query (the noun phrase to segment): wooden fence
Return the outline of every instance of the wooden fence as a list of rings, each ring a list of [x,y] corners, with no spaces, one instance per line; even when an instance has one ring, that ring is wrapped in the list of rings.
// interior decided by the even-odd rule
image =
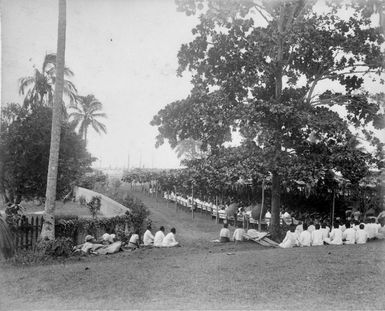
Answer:
[[[17,229],[14,231],[15,246],[19,249],[32,249],[35,245],[41,231],[43,221],[43,217],[41,215],[37,216],[32,216],[28,217],[24,216],[19,222]]]

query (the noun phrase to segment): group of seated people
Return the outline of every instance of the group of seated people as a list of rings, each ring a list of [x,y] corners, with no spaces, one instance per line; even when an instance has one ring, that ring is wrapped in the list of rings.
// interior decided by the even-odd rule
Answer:
[[[134,250],[143,246],[146,247],[171,247],[180,246],[180,243],[175,240],[176,229],[172,227],[169,233],[165,235],[165,229],[162,225],[159,230],[155,233],[155,237],[151,232],[151,225],[148,225],[143,237],[143,244],[140,243],[139,230],[137,230],[131,235],[127,244],[122,243],[121,241],[117,241],[115,234],[104,233],[99,239],[95,239],[92,235],[86,235],[84,243],[74,247],[74,252],[79,252],[89,254],[109,254],[117,252],[124,248]]]
[[[224,223],[219,235],[219,240],[214,240],[217,242],[223,243],[230,242],[231,240],[235,242],[236,243],[243,241],[243,237],[245,233],[245,230],[240,226],[237,227],[234,232],[232,236],[230,231],[227,223]]]
[[[354,244],[365,244],[368,240],[381,239],[385,239],[385,228],[383,223],[378,225],[374,219],[366,223],[361,223],[357,221],[349,222],[342,225],[335,221],[332,231],[325,223],[320,224],[318,223],[314,225],[312,222],[308,225],[307,223],[300,224],[296,226],[291,226],[284,239],[279,245],[281,248],[289,248],[297,246],[303,247],[312,246],[319,246],[327,244],[333,245]]]
[[[155,233],[155,237],[151,232],[151,225],[148,225],[143,237],[143,245],[147,247],[151,246],[158,247],[171,247],[180,246],[180,243],[176,241],[175,237],[176,233],[176,229],[175,228],[171,228],[169,233],[165,235],[165,230],[164,226],[161,226],[157,232]]]

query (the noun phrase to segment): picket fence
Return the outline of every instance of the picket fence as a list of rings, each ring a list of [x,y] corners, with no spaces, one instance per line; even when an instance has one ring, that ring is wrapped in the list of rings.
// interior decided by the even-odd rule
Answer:
[[[17,228],[14,233],[15,245],[17,249],[32,249],[35,245],[37,241],[42,228],[43,218],[40,214],[39,216],[32,216],[28,217],[24,216],[19,222]]]

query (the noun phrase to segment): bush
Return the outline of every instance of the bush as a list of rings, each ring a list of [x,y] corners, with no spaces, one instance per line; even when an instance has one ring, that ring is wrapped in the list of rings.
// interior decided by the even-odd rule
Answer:
[[[101,204],[101,196],[93,196],[90,202],[87,203],[87,207],[89,208],[91,215],[94,218],[96,218],[98,213],[100,212]]]
[[[87,204],[86,198],[82,195],[79,197],[79,202],[81,206],[86,206]]]
[[[37,253],[40,253],[45,256],[54,257],[68,257],[72,254],[72,250],[74,246],[72,239],[65,237],[60,237],[53,240],[41,240],[37,243],[36,248]]]

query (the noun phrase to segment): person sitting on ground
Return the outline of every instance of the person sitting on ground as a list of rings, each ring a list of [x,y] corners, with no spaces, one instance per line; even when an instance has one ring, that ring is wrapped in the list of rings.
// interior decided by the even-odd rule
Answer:
[[[343,240],[345,241],[344,244],[355,244],[356,238],[356,232],[355,230],[350,223],[346,223],[345,227],[346,227],[345,231],[343,233]]]
[[[300,233],[299,238],[299,246],[304,247],[310,246],[311,244],[311,235],[309,231],[307,230],[308,228],[308,226],[305,222],[303,225],[303,231]]]
[[[230,230],[228,228],[228,224],[226,223],[224,223],[223,227],[220,232],[220,241],[221,243],[230,242],[230,235],[231,237]]]
[[[368,239],[370,240],[375,239],[378,233],[378,225],[374,222],[376,221],[375,218],[370,218],[372,219],[368,219],[366,224],[365,225],[365,231],[367,231],[368,235]]]
[[[385,221],[382,221],[380,224],[380,229],[379,227],[378,232],[376,236],[377,239],[385,239]]]
[[[279,247],[284,248],[291,248],[299,245],[297,232],[296,234],[295,230],[295,226],[291,226],[290,229],[291,230],[288,230],[284,239],[279,245]]]
[[[138,248],[139,248],[140,242],[139,234],[139,230],[136,230],[131,236],[128,244],[128,248],[132,249],[130,250],[134,250]]]
[[[243,236],[245,232],[242,226],[241,228],[241,225],[238,225],[238,228],[234,231],[233,235],[233,239],[235,243],[237,243],[243,241]]]
[[[327,226],[325,222],[323,222],[321,226],[321,229],[323,241],[326,241],[324,240],[329,238],[330,229]]]
[[[154,246],[157,247],[161,247],[162,245],[163,240],[165,236],[164,233],[165,229],[162,225],[159,230],[160,231],[157,231],[154,237]]]
[[[320,224],[317,223],[315,226],[315,230],[311,233],[312,245],[313,246],[319,246],[324,245],[323,237],[323,233],[320,229]]]
[[[347,227],[346,228],[346,224],[341,224],[340,223],[339,228],[343,233],[345,231]]]
[[[151,225],[148,225],[143,237],[143,243],[146,247],[147,246],[153,245],[154,241],[154,237],[151,232]]]
[[[342,232],[340,228],[339,230],[339,224],[340,223],[336,222],[334,223],[334,227],[330,233],[330,238],[325,241],[327,244],[336,245],[341,245],[343,244],[342,237]]]
[[[297,226],[296,225],[295,231],[298,237],[299,237],[301,232],[303,232],[304,228],[303,230],[303,222],[301,221],[300,220]]]
[[[310,233],[311,235],[312,233],[315,229],[314,222],[311,220],[309,223],[308,229],[307,229]]]
[[[360,224],[359,227],[359,228],[356,232],[356,243],[359,244],[364,244],[366,243],[368,239],[368,235],[367,231],[364,230],[365,226],[364,224]]]
[[[175,238],[176,230],[175,228],[171,228],[170,232],[165,236],[162,243],[162,247],[171,247],[180,246],[179,242],[177,242]]]

